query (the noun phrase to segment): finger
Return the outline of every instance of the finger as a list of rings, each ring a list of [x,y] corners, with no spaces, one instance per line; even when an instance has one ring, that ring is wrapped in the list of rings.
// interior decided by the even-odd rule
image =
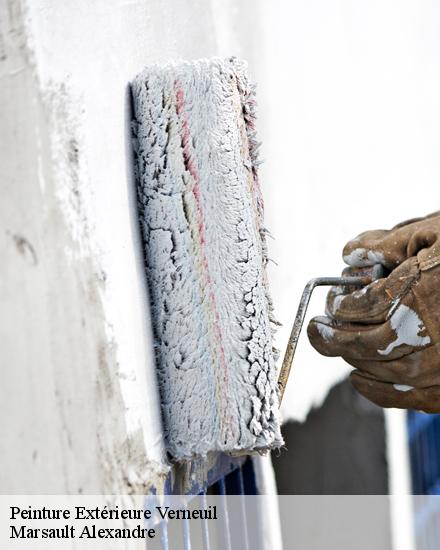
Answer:
[[[310,343],[320,353],[326,356],[341,356],[347,358],[366,360],[388,361],[402,357],[416,350],[424,348],[432,343],[423,322],[412,308],[403,303],[399,303],[386,322],[376,325],[369,324],[365,325],[349,323],[338,323],[327,317],[316,317],[311,320],[307,330]]]
[[[423,388],[432,386],[440,382],[440,376],[437,371],[438,367],[426,368],[427,359],[425,350],[420,350],[402,357],[398,359],[386,361],[361,360],[342,356],[346,362],[358,370],[362,374],[372,377],[377,380],[411,387]]]
[[[407,251],[408,255],[417,256],[421,271],[425,271],[437,266],[440,264],[440,248],[439,235],[433,230],[419,230],[412,235],[408,244]]]
[[[389,408],[415,409],[430,413],[436,413],[440,412],[440,386],[434,386],[427,388],[419,389],[411,387],[406,387],[379,381],[363,375],[357,371],[353,371],[350,376],[350,381],[355,389],[369,400],[382,407]]]
[[[385,322],[391,309],[397,300],[402,298],[403,296],[419,278],[419,271],[416,258],[411,258],[398,267],[386,278],[379,279],[360,289],[347,293],[345,289],[331,289],[327,295],[326,308],[327,315],[340,322],[344,322],[364,324],[376,324]]]
[[[379,264],[387,266],[387,260],[384,254],[382,243],[383,241],[390,231],[386,230],[374,230],[362,233],[355,238],[349,241],[345,246],[343,250],[343,260],[347,265],[355,267],[361,267],[372,266],[375,264]]]
[[[417,233],[424,234],[426,231],[426,223],[424,219],[389,230],[384,230],[368,231],[360,235],[347,243],[343,250],[343,256],[344,262],[351,266],[361,267],[366,266],[370,266],[376,263],[380,263],[388,269],[392,270],[414,254],[409,246],[412,236]]]
[[[331,287],[327,295],[326,308],[326,314],[332,316],[334,310],[337,309],[344,296],[348,295],[357,290],[359,290],[359,285],[340,285]],[[342,272],[342,277],[347,278],[354,278],[354,277],[366,279],[373,281],[385,277],[386,273],[383,267],[379,264],[375,264],[374,266],[361,268],[353,267],[346,267]]]
[[[436,211],[424,217],[418,217],[409,219],[399,223],[395,225],[392,229],[392,230],[400,228],[414,223],[438,217],[440,216],[440,211]]]
[[[411,219],[398,224],[390,230],[375,230],[362,233],[352,240],[348,242],[343,251],[343,256],[344,260],[348,265],[360,267],[373,265],[375,263],[379,263],[391,270],[409,257],[416,254],[413,251],[415,242],[408,246],[413,235],[419,232],[420,236],[416,239],[419,243],[416,251],[420,250],[420,246],[427,247],[423,242],[423,236],[432,224],[431,220],[440,217],[440,212],[437,211],[425,217]]]
[[[389,311],[392,305],[392,295],[387,293],[387,287],[385,279],[381,279],[373,282],[366,286],[348,293],[343,289],[336,287],[331,289],[327,295],[326,306],[326,314],[336,320],[340,322],[367,324],[376,324],[385,322]]]
[[[373,266],[359,267],[352,267],[354,266],[345,267],[342,272],[342,276],[347,277],[352,277],[354,276],[371,279],[373,281],[378,279],[387,277],[391,273],[380,264],[374,264]]]
[[[438,219],[437,223],[433,220],[440,217],[440,212],[438,211],[423,218],[410,220],[405,224],[400,224],[393,229],[406,225],[410,225],[411,232],[407,246],[407,257],[413,256],[417,256],[422,270],[429,269],[440,263],[440,246],[438,240],[439,235],[438,230]]]
[[[315,317],[309,323],[307,330],[310,343],[317,351],[323,355],[332,357],[337,356],[352,359],[384,361],[390,357],[385,358],[377,351],[382,348],[385,349],[389,341],[393,340],[393,335],[384,333],[384,324],[361,326],[363,325],[346,324],[338,325],[331,319],[327,317]],[[396,350],[393,355],[396,355]]]

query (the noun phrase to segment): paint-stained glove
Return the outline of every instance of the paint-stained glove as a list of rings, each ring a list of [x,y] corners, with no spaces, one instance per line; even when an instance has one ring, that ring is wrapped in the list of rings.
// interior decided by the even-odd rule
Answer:
[[[364,233],[346,245],[343,252],[344,260],[350,267],[345,270],[344,275],[353,274],[368,266],[380,264],[389,272],[389,276],[378,279],[360,290],[332,288],[327,297],[327,317],[317,317],[311,320],[308,331],[310,341],[317,351],[327,356],[340,356],[356,369],[351,374],[351,381],[354,387],[366,397],[380,406],[417,409],[432,413],[440,412],[440,213],[402,223],[390,230],[371,231]]]

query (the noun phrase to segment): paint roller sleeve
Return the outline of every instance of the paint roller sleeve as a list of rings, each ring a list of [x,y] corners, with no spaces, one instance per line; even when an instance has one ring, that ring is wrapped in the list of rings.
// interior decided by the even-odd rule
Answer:
[[[265,268],[267,261],[262,201],[257,175],[257,143],[255,132],[255,92],[248,82],[245,64],[235,59],[213,59],[148,67],[133,81],[135,170],[137,182],[139,210],[156,345],[157,370],[162,407],[165,436],[169,453],[177,460],[203,456],[212,451],[221,451],[230,453],[260,451],[282,446],[278,414],[277,375],[272,347],[272,307],[267,286]]]

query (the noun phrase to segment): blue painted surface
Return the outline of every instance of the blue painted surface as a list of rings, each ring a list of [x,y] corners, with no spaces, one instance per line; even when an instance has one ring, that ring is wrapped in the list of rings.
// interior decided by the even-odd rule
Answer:
[[[220,515],[222,525],[221,533],[223,550],[231,550],[232,546],[227,495],[258,495],[252,460],[248,457],[237,458],[219,454],[212,466],[207,473],[206,478],[202,483],[199,479],[192,483],[188,494],[201,499],[201,507],[206,506],[206,492],[221,495],[220,504],[222,511]],[[187,472],[199,473],[206,470],[200,462],[194,462],[190,464],[176,466],[166,482],[165,488],[168,495],[181,494],[179,490],[182,473],[182,468]],[[250,550],[247,526],[247,513],[244,500],[240,511],[242,515],[239,519],[241,527],[241,535],[243,539],[240,543],[241,550]],[[191,550],[191,533],[189,521],[183,521],[181,546],[186,550]],[[167,522],[163,520],[160,525],[160,538],[162,550],[167,550],[172,547],[170,543]],[[204,550],[210,550],[211,544],[208,521],[202,523],[202,535]]]
[[[409,411],[407,416],[408,420],[409,444],[411,465],[413,494],[424,495],[440,495],[440,414],[431,415],[414,411]]]

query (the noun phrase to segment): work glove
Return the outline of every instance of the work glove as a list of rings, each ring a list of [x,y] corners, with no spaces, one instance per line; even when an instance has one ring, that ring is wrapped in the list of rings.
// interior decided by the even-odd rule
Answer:
[[[349,267],[344,271],[344,275],[364,275],[374,269],[383,270],[379,278],[361,289],[351,287],[331,289],[327,297],[326,317],[316,317],[309,322],[308,331],[310,342],[317,351],[326,356],[340,356],[356,369],[350,375],[351,384],[363,395],[380,406],[415,409],[431,413],[440,413],[440,211],[429,216],[404,222],[389,230],[368,231],[349,242],[344,248],[343,257]]]

